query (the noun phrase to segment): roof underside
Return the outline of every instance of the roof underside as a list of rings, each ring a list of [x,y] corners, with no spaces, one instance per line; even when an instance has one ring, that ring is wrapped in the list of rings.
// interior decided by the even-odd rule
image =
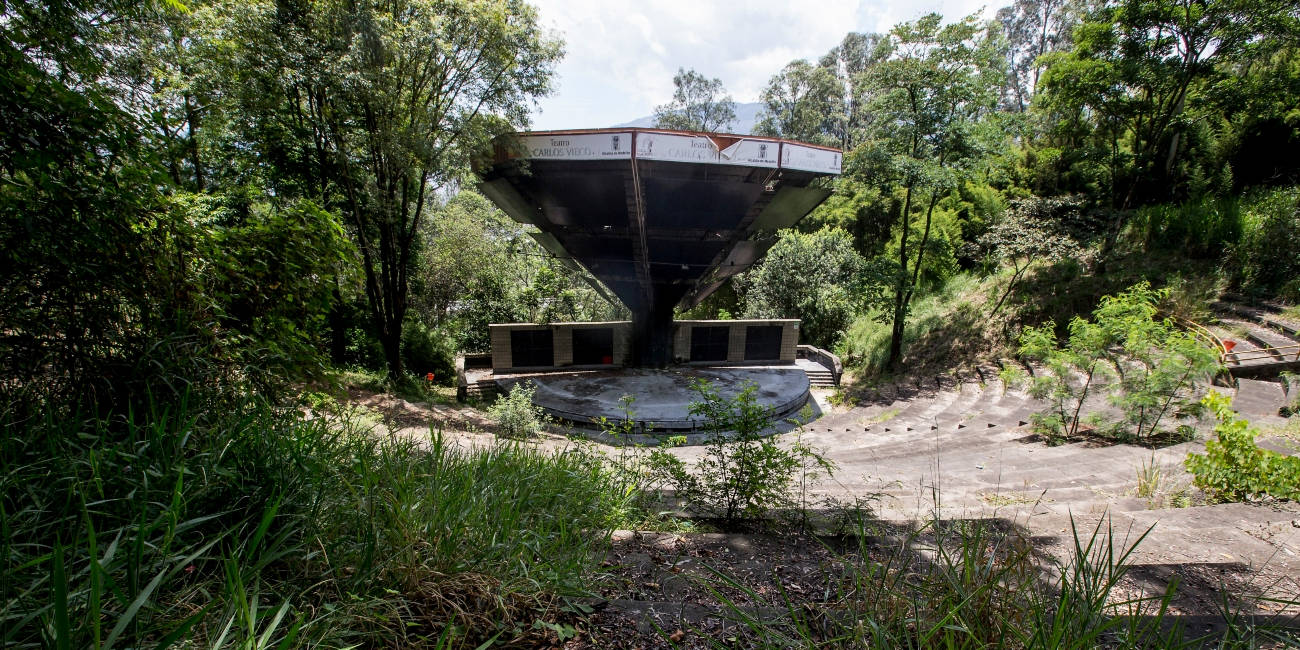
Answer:
[[[829,189],[810,185],[815,179],[840,173],[840,151],[770,138],[630,129],[611,130],[519,134],[517,141],[499,146],[494,164],[482,172],[481,191],[517,221],[538,227],[534,237],[551,253],[592,273],[634,312],[657,305],[693,306],[736,274],[755,264],[774,241],[773,231],[793,225],[829,195]]]

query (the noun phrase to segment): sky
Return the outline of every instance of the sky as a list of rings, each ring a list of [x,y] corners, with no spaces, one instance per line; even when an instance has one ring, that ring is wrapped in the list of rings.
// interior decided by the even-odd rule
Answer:
[[[756,102],[768,79],[792,60],[804,58],[814,61],[838,44],[848,32],[886,32],[895,24],[935,11],[952,20],[977,12],[990,18],[998,6],[979,0],[635,0],[530,0],[539,10],[540,24],[564,40],[566,55],[556,70],[552,94],[540,99],[532,114],[532,130],[607,127],[651,114],[655,106],[669,102],[673,91],[672,78],[679,68],[694,69],[708,78],[718,78],[737,103]]]

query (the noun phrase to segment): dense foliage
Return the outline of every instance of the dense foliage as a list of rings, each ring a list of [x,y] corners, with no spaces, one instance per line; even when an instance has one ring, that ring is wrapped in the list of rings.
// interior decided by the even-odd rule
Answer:
[[[1027,276],[1047,271],[1110,291],[1120,289],[1102,280],[1117,264],[1132,268],[1135,243],[1147,254],[1188,255],[1199,262],[1196,274],[1220,274],[1238,292],[1298,301],[1293,279],[1300,250],[1292,235],[1298,211],[1290,187],[1300,181],[1300,166],[1284,151],[1299,140],[1300,8],[1283,1],[1017,0],[988,22],[972,17],[950,23],[932,14],[879,34],[852,33],[817,62],[797,60],[773,75],[764,93],[759,132],[840,146],[846,153],[846,172],[834,184],[836,194],[802,223],[804,232],[832,226],[851,233],[855,248],[879,273],[859,312],[859,319],[884,319],[893,327],[880,369],[902,370],[913,300],[930,292],[958,270],[988,272],[1004,264],[1014,268],[994,302],[993,314],[1038,289],[1022,285]],[[1135,277],[1161,284],[1166,271],[1151,268]],[[1061,320],[1092,308],[1080,296]],[[1086,299],[1094,303],[1105,293],[1094,289]],[[1026,313],[1030,326],[1046,314]],[[738,303],[748,300],[742,283]]]
[[[786,232],[769,251],[763,262],[744,279],[743,285],[746,298],[746,317],[757,318],[791,317],[800,319],[800,339],[810,344],[831,347],[863,305],[869,274],[865,261],[853,248],[851,239],[844,231],[831,228],[812,233]]]

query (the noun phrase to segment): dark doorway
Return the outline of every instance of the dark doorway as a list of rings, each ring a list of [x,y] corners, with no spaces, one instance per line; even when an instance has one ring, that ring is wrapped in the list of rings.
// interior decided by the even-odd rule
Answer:
[[[573,365],[609,365],[613,363],[613,328],[577,328],[572,330],[572,339]]]
[[[744,359],[748,361],[756,361],[779,360],[783,326],[747,326]]]
[[[553,338],[552,331],[548,329],[540,330],[511,330],[511,341],[512,367],[548,367],[554,365],[553,344]]]
[[[690,359],[692,362],[701,361],[726,361],[728,354],[730,326],[696,326],[691,329]]]

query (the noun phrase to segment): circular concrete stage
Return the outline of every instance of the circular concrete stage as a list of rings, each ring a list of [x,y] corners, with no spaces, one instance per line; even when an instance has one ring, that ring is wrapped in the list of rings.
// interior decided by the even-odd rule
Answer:
[[[774,419],[783,418],[800,410],[808,401],[810,384],[804,370],[791,366],[746,366],[742,367],[680,367],[661,370],[631,369],[612,371],[577,371],[516,375],[499,379],[498,383],[507,388],[520,381],[532,381],[536,387],[534,402],[552,416],[574,424],[592,427],[593,421],[603,416],[612,420],[621,420],[625,417],[620,400],[625,394],[636,397],[631,409],[638,430],[669,431],[693,431],[704,425],[702,419],[689,413],[689,405],[701,398],[690,386],[695,379],[711,380],[723,396],[731,397],[740,393],[748,381],[757,384],[757,401],[772,410]]]

